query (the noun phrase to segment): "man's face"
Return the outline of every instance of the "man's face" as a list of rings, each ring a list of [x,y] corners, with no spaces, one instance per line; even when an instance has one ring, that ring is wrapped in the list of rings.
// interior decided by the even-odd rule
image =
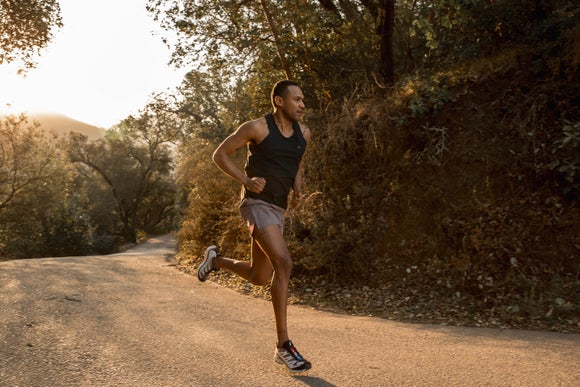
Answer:
[[[279,107],[282,111],[289,119],[294,120],[298,120],[302,117],[303,111],[305,108],[304,100],[304,96],[300,87],[296,86],[289,86],[286,90],[285,94]]]

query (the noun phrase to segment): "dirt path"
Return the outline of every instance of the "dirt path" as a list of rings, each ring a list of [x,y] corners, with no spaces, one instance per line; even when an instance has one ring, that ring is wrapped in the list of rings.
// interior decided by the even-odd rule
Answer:
[[[209,282],[203,284],[173,267],[171,256],[175,243],[171,237],[159,237],[122,254],[107,256],[54,258],[0,262],[0,386],[359,386],[580,386],[580,335],[405,324],[372,318],[337,315],[299,307],[289,308],[290,334],[300,350],[314,365],[307,375],[292,376],[273,362],[275,335],[271,306],[268,302],[243,296]]]

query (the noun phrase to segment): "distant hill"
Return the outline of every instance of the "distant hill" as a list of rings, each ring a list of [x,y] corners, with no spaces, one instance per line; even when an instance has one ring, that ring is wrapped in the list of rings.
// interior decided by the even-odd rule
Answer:
[[[55,132],[57,135],[62,136],[66,135],[72,132],[80,133],[86,135],[91,140],[95,140],[103,137],[105,133],[105,129],[88,124],[71,118],[61,114],[43,113],[36,113],[34,114],[28,114],[29,120],[39,122],[42,129]]]

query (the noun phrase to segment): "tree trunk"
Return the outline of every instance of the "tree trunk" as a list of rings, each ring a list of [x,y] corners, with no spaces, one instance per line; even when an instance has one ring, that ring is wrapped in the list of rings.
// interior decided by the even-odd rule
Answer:
[[[381,41],[380,50],[380,55],[379,72],[389,86],[394,84],[394,71],[393,48],[394,13],[395,11],[395,0],[382,0],[382,11],[380,29],[379,28]]]
[[[276,48],[281,64],[283,70],[287,79],[291,79],[291,72],[289,67],[286,61],[285,53],[280,41],[278,33],[271,14],[268,8],[265,0],[260,0],[260,2],[267,20],[268,24],[273,36]]]

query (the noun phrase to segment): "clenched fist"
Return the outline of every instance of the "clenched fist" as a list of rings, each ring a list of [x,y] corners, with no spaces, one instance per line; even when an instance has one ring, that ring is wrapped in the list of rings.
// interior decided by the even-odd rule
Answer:
[[[256,193],[261,193],[264,188],[266,184],[266,180],[264,178],[260,177],[255,177],[251,178],[248,178],[244,184],[245,187],[250,191]]]

